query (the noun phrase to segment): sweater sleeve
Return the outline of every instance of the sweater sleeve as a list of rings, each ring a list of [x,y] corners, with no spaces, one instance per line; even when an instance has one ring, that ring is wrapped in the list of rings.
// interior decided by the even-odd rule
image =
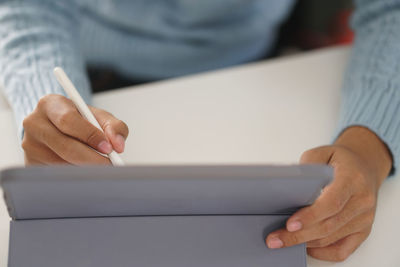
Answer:
[[[22,138],[22,121],[36,106],[39,99],[46,94],[65,94],[54,78],[52,70],[56,66],[63,67],[86,101],[90,101],[90,92],[88,80],[84,68],[83,58],[80,54],[79,29],[79,10],[74,0],[55,1],[51,0],[22,0],[18,1],[0,1],[0,80],[3,91],[15,115],[19,134]]]
[[[352,20],[352,26],[355,31],[356,37],[349,65],[344,80],[341,112],[336,136],[350,126],[355,125],[365,126],[376,133],[391,151],[393,158],[393,172],[400,162],[400,35],[400,0],[356,0],[356,10]]]

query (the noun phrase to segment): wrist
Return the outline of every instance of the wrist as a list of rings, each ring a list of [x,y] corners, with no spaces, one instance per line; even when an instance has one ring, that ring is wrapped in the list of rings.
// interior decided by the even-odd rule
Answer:
[[[390,151],[384,142],[373,132],[365,127],[359,126],[353,126],[348,128],[339,136],[335,142],[335,146],[336,145],[342,146],[347,148],[358,155],[368,166],[375,174],[378,180],[378,184],[380,185],[388,175],[392,167],[392,157]]]

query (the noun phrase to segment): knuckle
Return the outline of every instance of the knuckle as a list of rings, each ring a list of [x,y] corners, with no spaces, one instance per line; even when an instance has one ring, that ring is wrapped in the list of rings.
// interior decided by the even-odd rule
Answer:
[[[328,219],[321,227],[321,235],[327,236],[328,235],[331,233],[336,230],[336,226],[337,224],[336,220],[332,219]]]
[[[371,194],[368,194],[362,198],[362,206],[363,204],[366,208],[371,209],[375,207],[376,203],[377,200],[375,195],[373,193],[369,193]]]
[[[369,227],[370,229],[374,221],[375,217],[375,216],[374,212],[371,212],[367,214],[366,218],[366,222]]]
[[[336,198],[332,203],[331,208],[332,206],[332,212],[335,213],[339,212],[343,207],[345,203],[343,202],[346,201],[342,198]]]
[[[126,134],[127,136],[129,133],[129,128],[126,123],[120,120],[121,126],[121,127]]]
[[[33,118],[33,114],[32,113],[26,117],[25,118],[22,123],[23,127],[25,130],[26,131],[31,129],[34,124],[33,120],[34,120]]]
[[[335,252],[335,257],[336,261],[341,262],[345,261],[349,256],[350,254],[347,250],[342,247],[338,247],[338,248]]]
[[[301,243],[302,243],[301,238],[299,234],[289,234],[291,235],[287,235],[285,239],[286,239],[284,243],[285,243],[286,246],[290,246],[295,245]]]
[[[50,97],[51,99],[51,95],[44,95],[46,96],[42,96],[39,100],[37,104],[37,107],[41,107],[47,104],[49,99]]]
[[[318,219],[318,214],[313,210],[309,210],[307,213],[306,218],[307,216],[307,220],[311,223],[313,223],[317,221]]]
[[[126,123],[121,120],[117,119],[113,119],[115,120],[107,121],[104,125],[104,129],[107,128],[109,128],[113,130],[114,131],[118,130],[119,131],[124,135],[128,135],[129,133],[129,129]]]
[[[117,127],[122,129],[126,129],[128,128],[126,124],[121,120],[118,119],[116,120],[111,124],[115,127]]]
[[[58,116],[57,121],[57,125],[60,127],[65,127],[73,123],[74,119],[76,116],[77,115],[75,110],[71,109],[68,109]]]
[[[366,228],[365,231],[365,235],[367,238],[370,234],[372,230],[372,222],[371,225]]]
[[[24,137],[21,144],[22,149],[26,152],[29,151],[30,146],[30,142],[28,141],[26,137]]]
[[[91,129],[89,133],[85,141],[86,141],[87,144],[94,144],[99,138],[99,134],[97,130],[98,129]]]
[[[307,162],[310,156],[313,154],[314,150],[315,149],[311,149],[309,150],[308,150],[302,153],[302,154],[300,158],[300,162]]]
[[[110,122],[110,126],[114,128],[121,127],[122,127],[122,121],[117,119],[115,119]]]
[[[313,246],[318,247],[327,247],[325,246],[329,245],[328,239],[319,239],[312,241]]]
[[[37,106],[40,107],[44,106],[45,105],[50,101],[54,100],[55,99],[59,99],[64,98],[63,96],[55,94],[49,94],[42,96],[39,100]]]
[[[112,130],[113,126],[112,121],[108,120],[106,120],[101,126],[102,129],[103,127],[103,130]]]

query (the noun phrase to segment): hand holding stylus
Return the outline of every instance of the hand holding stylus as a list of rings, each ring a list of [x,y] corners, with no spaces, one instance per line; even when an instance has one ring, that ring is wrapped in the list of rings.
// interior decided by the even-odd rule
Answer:
[[[106,111],[92,107],[88,107],[98,122],[102,130],[99,129],[83,117],[71,100],[61,95],[53,95],[43,96],[38,103],[34,111],[26,117],[23,123],[24,133],[22,144],[25,155],[25,162],[27,165],[40,164],[50,165],[55,164],[72,164],[76,165],[91,164],[111,164],[110,159],[99,154],[96,151],[106,154],[110,154],[113,150],[119,153],[124,152],[125,141],[129,132],[127,125]]]
[[[71,81],[66,74],[62,68],[58,67],[54,68],[54,73],[58,81],[65,91],[69,97],[75,105],[81,115],[86,119],[93,125],[101,131],[104,132],[99,123],[82,98]],[[113,165],[117,166],[124,165],[122,160],[116,152],[112,148],[110,152],[109,148],[107,152],[109,158]]]

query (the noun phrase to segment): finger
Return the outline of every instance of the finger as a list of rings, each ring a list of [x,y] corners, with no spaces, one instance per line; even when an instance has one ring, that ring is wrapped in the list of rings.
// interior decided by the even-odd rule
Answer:
[[[288,247],[306,242],[307,242],[307,231],[301,231],[293,233],[288,232],[286,229],[279,229],[269,234],[266,239],[266,245],[271,249],[276,249],[286,247]]]
[[[328,236],[327,237],[307,242],[307,247],[312,248],[317,248],[326,247],[354,233],[364,231],[369,233],[371,229],[374,218],[374,212],[369,212],[360,215],[352,220],[348,223],[339,229]]]
[[[297,231],[310,226],[318,223],[341,212],[342,210],[349,200],[352,194],[351,188],[349,184],[344,181],[335,177],[334,182],[327,186],[322,193],[312,205],[301,209],[289,218],[286,225],[287,230],[291,232]]]
[[[109,154],[112,150],[112,146],[108,141],[104,133],[97,128],[84,118],[82,116],[76,108],[72,101],[66,98],[62,101],[48,101],[45,112],[52,124],[54,124],[58,130],[65,134],[70,136],[88,145],[102,153]]]
[[[333,218],[329,218],[329,219],[318,224],[309,227],[295,232],[290,232],[283,228],[273,232],[268,235],[266,242],[269,248],[276,248],[289,247],[293,246],[307,242],[310,243],[314,241],[318,244],[317,240],[321,240],[328,241],[324,239],[327,238],[334,239],[334,233],[339,234],[335,232],[341,229],[332,223],[327,223],[326,221],[334,222]],[[343,228],[343,234],[347,233],[347,235],[360,230],[368,226],[366,222],[362,220],[366,219],[361,217],[359,221],[354,221],[353,224],[348,224],[344,230]],[[338,236],[343,238],[344,236]],[[336,241],[340,238],[338,238],[334,241]]]
[[[45,145],[60,157],[66,161],[72,164],[78,165],[87,164],[111,164],[108,158],[102,156],[92,149],[86,145],[75,139],[70,137],[63,134],[53,125],[48,121],[42,122],[38,121],[36,130],[33,135],[35,139],[41,142]]]
[[[292,246],[300,243],[307,242],[318,239],[320,240],[330,235],[346,225],[355,218],[362,214],[367,212],[371,207],[367,205],[363,205],[358,199],[352,197],[348,202],[344,208],[338,213],[333,216],[326,219],[316,224],[307,225],[300,230],[296,231],[281,231],[279,235],[283,243],[287,246]]]
[[[330,146],[323,146],[306,151],[301,155],[300,160],[300,164],[328,164],[334,153],[334,149]]]
[[[369,208],[371,207],[362,205],[359,201],[354,199],[349,201],[349,204],[338,214],[323,221],[317,226],[311,226],[317,234],[312,237],[314,238],[309,238],[308,240],[318,239],[317,240],[308,242],[312,246],[319,246],[322,244],[328,245],[354,232],[359,231],[364,228],[372,225],[374,217],[374,211],[367,212],[371,209]]]
[[[346,237],[327,247],[321,248],[307,248],[307,252],[310,256],[320,260],[337,262],[339,261],[343,261],[349,257],[361,244],[368,236],[370,232],[358,232],[360,233],[355,233]]]
[[[25,156],[26,162],[30,165],[35,164],[35,165],[39,164],[43,165],[66,164],[68,163],[52,151],[49,148],[33,139],[28,133],[25,133],[23,142],[22,146],[25,152]]]
[[[125,141],[127,138],[129,133],[129,129],[127,125],[122,121],[116,118],[110,113],[106,111],[92,107],[91,109],[99,123],[100,124],[109,140],[110,140],[113,147],[118,153],[123,153],[125,145]]]
[[[334,151],[330,146],[323,146],[321,147],[320,147],[308,150],[303,153],[300,158],[300,164],[328,164],[330,161],[333,155]],[[287,222],[287,229],[290,231],[296,231],[302,229],[303,227],[304,222],[299,221],[299,218],[296,216],[292,216]],[[323,199],[323,196],[319,197]],[[322,205],[321,208],[323,208]]]

